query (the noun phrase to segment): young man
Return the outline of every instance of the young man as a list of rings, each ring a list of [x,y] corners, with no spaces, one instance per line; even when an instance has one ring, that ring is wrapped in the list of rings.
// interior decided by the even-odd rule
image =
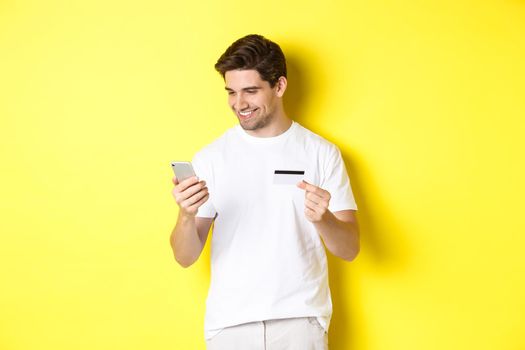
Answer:
[[[240,123],[195,154],[192,162],[196,173],[202,180],[191,178],[181,182],[174,178],[173,195],[179,207],[179,215],[170,239],[175,259],[185,268],[197,260],[205,244],[210,226],[214,223],[211,247],[211,282],[206,305],[205,336],[208,349],[242,350],[261,349],[328,349],[327,332],[332,312],[325,247],[333,254],[349,261],[353,260],[359,252],[359,231],[355,213],[357,209],[346,170],[339,149],[331,143],[288,118],[284,110],[282,98],[287,86],[285,57],[277,44],[259,35],[249,35],[234,42],[219,59],[215,66],[224,78],[229,104]]]

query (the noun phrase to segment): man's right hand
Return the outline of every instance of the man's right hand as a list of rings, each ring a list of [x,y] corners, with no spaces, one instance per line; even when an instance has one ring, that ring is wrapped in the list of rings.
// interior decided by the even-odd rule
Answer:
[[[172,192],[172,194],[176,201],[180,209],[180,214],[186,216],[195,216],[199,207],[206,202],[209,196],[208,189],[204,180],[200,181],[195,176],[180,182],[174,176],[172,180],[175,186]]]

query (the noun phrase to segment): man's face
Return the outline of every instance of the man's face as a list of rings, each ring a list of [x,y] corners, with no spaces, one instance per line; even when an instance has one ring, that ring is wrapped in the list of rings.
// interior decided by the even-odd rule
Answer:
[[[242,128],[246,130],[254,130],[262,128],[270,124],[275,116],[278,105],[278,99],[281,95],[278,90],[279,82],[271,89],[269,82],[262,80],[259,73],[255,70],[233,70],[225,72],[225,88],[228,93],[228,103],[236,115]]]

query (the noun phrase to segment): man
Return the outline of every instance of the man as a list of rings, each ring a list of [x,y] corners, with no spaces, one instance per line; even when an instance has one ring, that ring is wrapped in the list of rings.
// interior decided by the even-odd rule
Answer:
[[[205,244],[210,226],[214,223],[211,247],[211,282],[206,305],[205,336],[208,349],[241,350],[262,349],[328,349],[327,332],[332,312],[325,247],[335,255],[351,262],[359,252],[359,231],[355,213],[357,209],[346,170],[340,152],[336,146],[287,117],[282,99],[287,86],[285,57],[277,44],[259,35],[249,35],[234,42],[219,59],[215,66],[224,78],[229,103],[240,124],[228,130],[215,141],[196,153],[192,161],[197,177],[179,182],[175,177],[173,195],[179,207],[179,215],[170,239],[175,259],[185,268],[197,260]]]

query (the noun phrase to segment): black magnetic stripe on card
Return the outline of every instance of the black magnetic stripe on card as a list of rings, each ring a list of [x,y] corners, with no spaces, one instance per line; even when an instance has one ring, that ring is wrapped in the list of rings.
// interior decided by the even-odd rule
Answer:
[[[275,174],[295,175],[304,175],[305,172],[304,171],[300,171],[282,170],[275,170],[274,173]]]

